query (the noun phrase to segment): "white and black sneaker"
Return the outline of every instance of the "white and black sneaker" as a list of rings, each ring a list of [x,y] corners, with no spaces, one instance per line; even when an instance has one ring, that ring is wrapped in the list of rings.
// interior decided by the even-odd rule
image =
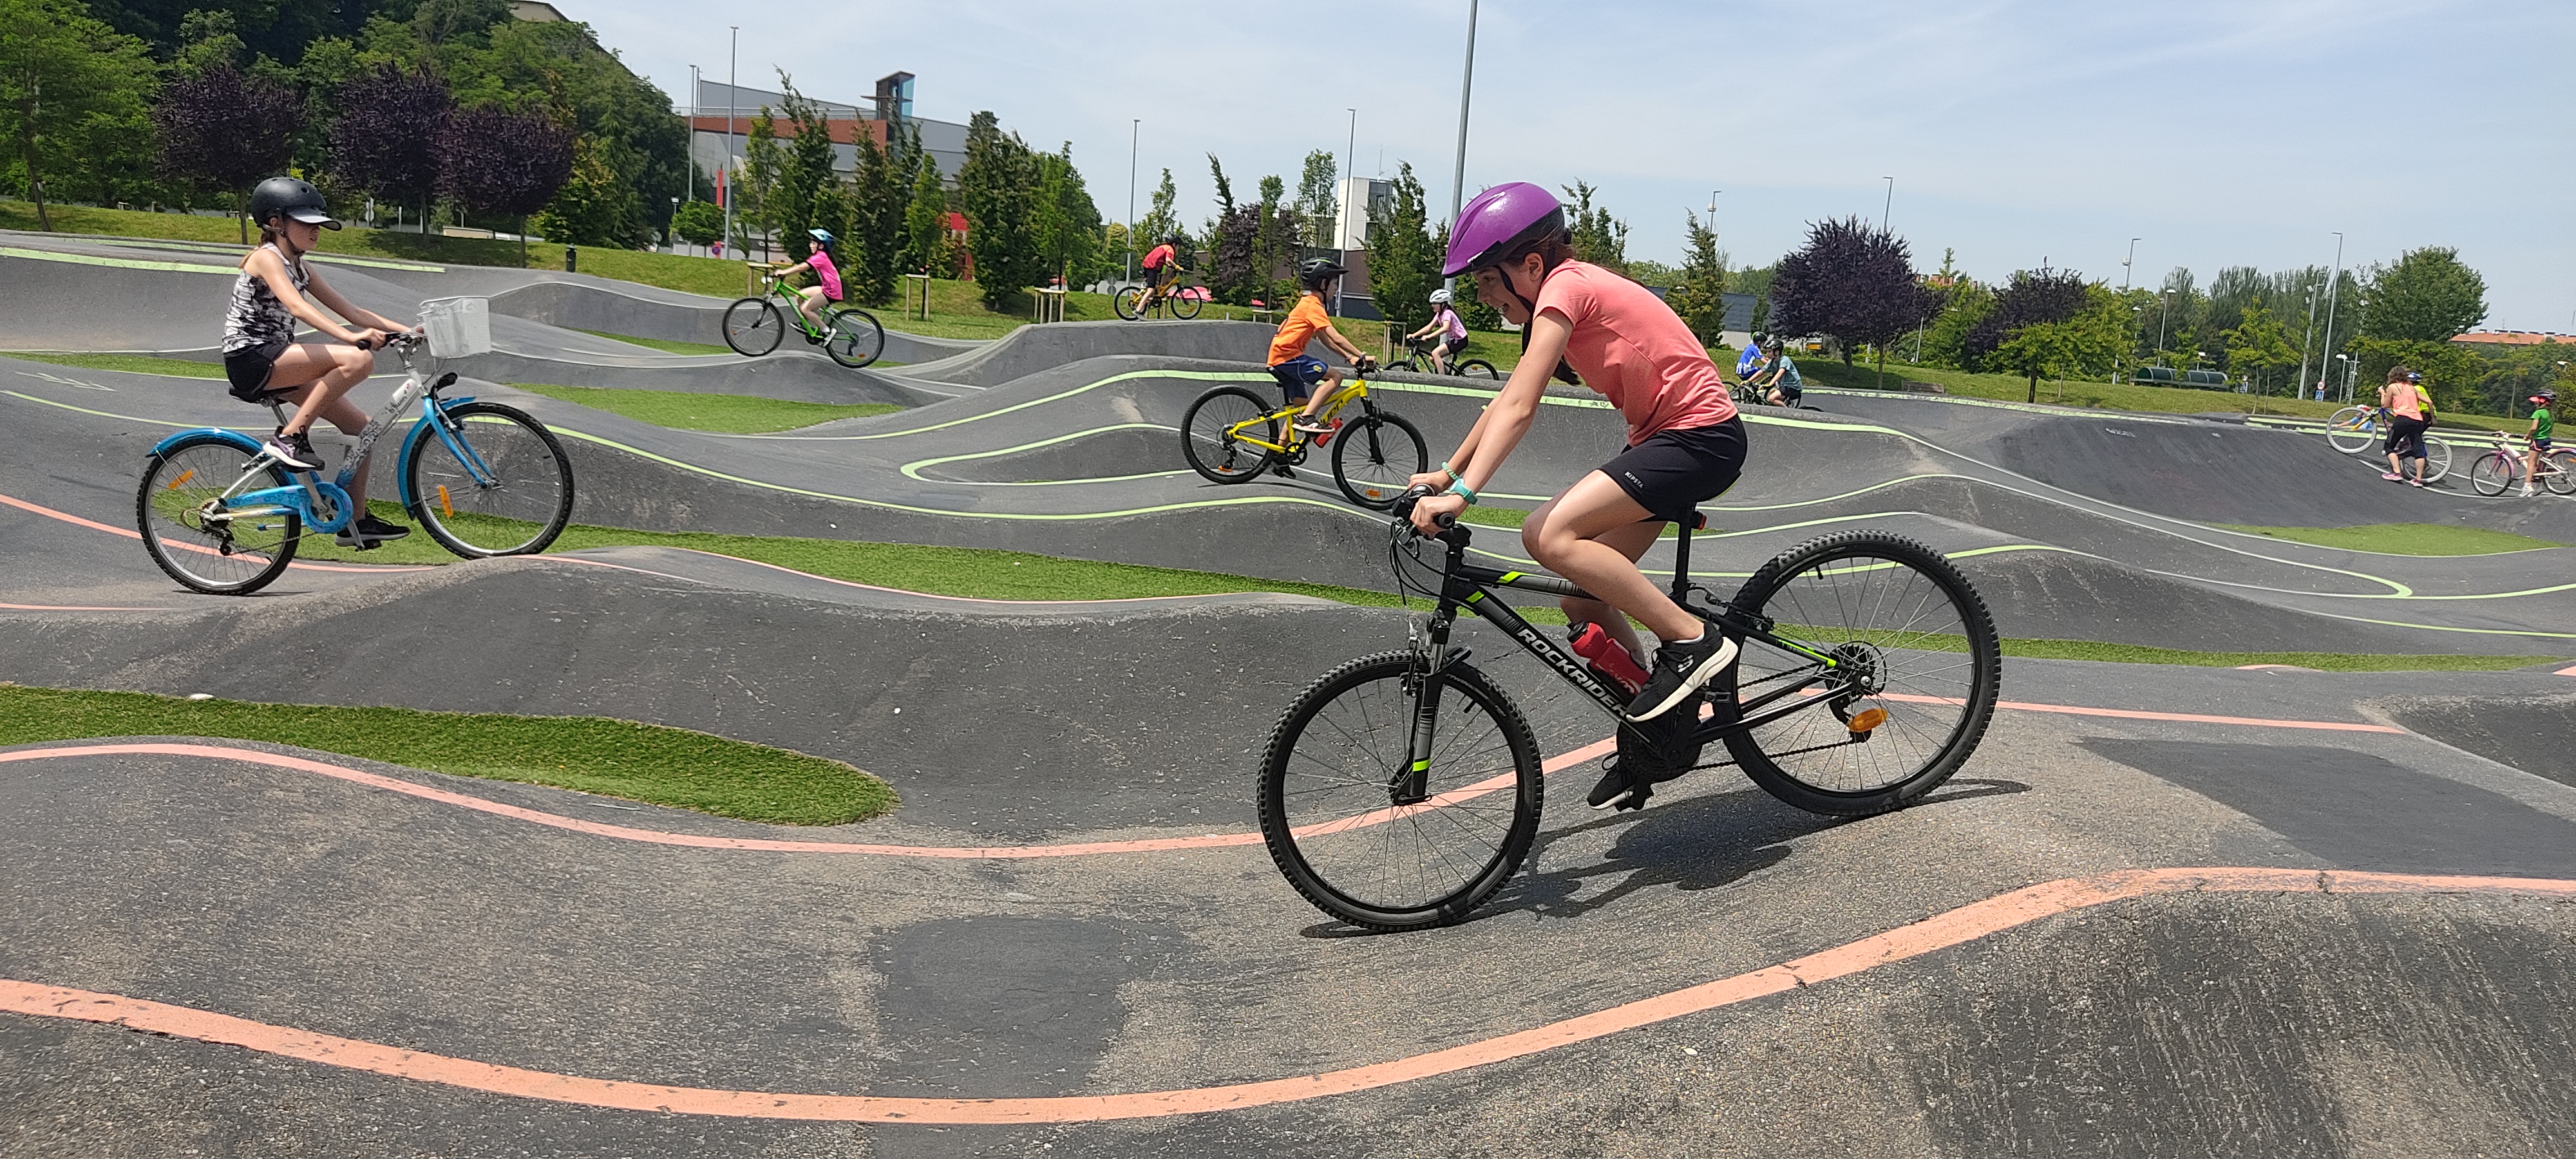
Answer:
[[[262,450],[288,468],[300,471],[321,471],[325,465],[310,443],[308,432],[287,435],[281,429],[262,444]]]
[[[335,540],[340,546],[369,550],[385,542],[407,537],[411,529],[378,518],[366,513],[336,535]]]
[[[1692,695],[1736,658],[1738,650],[1735,642],[1706,632],[1696,640],[1662,643],[1658,649],[1653,669],[1643,689],[1632,701],[1623,719],[1635,723],[1653,720],[1694,699]]]

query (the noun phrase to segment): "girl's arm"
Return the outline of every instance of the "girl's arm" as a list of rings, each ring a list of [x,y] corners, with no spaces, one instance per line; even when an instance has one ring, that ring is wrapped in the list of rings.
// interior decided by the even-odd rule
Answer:
[[[1531,340],[1501,393],[1484,410],[1448,464],[1468,490],[1482,492],[1531,425],[1554,369],[1562,358],[1571,333],[1571,324],[1563,315],[1550,310],[1531,323]],[[1455,512],[1466,506],[1462,498],[1449,503],[1444,496],[1417,505],[1415,523],[1428,532],[1436,515]],[[1445,490],[1448,476],[1437,471],[1416,479]]]
[[[313,296],[346,320],[377,329],[389,334],[406,331],[412,327],[377,313],[354,306],[328,286],[317,270],[307,270],[308,282]]]
[[[326,315],[296,287],[288,276],[281,258],[271,251],[264,249],[253,253],[244,267],[266,283],[279,302],[291,315],[324,335],[346,343],[357,344],[365,335],[351,330]],[[308,279],[315,295],[347,319],[355,322],[358,313],[324,285],[320,278],[308,272]]]

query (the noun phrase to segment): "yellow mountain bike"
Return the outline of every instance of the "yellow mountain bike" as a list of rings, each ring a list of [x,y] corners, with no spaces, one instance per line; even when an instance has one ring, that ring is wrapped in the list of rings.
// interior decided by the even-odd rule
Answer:
[[[1203,394],[1187,409],[1182,426],[1185,456],[1195,471],[1214,483],[1240,483],[1268,470],[1293,477],[1293,467],[1304,462],[1310,449],[1330,447],[1334,481],[1349,501],[1371,510],[1387,510],[1410,484],[1411,476],[1428,470],[1428,448],[1418,428],[1400,416],[1379,408],[1369,396],[1366,380],[1355,376],[1331,397],[1317,415],[1335,427],[1330,434],[1310,436],[1293,428],[1301,407],[1275,406],[1253,390],[1239,385],[1216,386]],[[1358,416],[1345,420],[1341,413],[1356,401]]]

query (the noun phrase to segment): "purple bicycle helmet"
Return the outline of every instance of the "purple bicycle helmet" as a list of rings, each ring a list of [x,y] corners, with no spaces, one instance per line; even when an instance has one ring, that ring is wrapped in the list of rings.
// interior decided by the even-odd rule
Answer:
[[[1522,181],[1493,186],[1479,194],[1462,209],[1447,251],[1442,276],[1452,277],[1503,261],[1510,252],[1546,234],[1566,229],[1562,204],[1544,188]]]

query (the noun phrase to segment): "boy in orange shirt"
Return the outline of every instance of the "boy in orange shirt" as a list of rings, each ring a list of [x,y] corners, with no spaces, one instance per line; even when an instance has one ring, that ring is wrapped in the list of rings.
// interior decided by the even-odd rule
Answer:
[[[1312,258],[1301,264],[1299,272],[1303,293],[1280,326],[1272,342],[1268,360],[1269,369],[1282,386],[1287,406],[1304,405],[1304,411],[1294,423],[1296,430],[1312,435],[1330,434],[1331,428],[1314,419],[1315,412],[1336,393],[1344,373],[1304,353],[1310,341],[1320,338],[1331,351],[1350,361],[1363,375],[1375,369],[1375,363],[1335,330],[1323,304],[1322,294],[1347,269],[1328,258]]]

